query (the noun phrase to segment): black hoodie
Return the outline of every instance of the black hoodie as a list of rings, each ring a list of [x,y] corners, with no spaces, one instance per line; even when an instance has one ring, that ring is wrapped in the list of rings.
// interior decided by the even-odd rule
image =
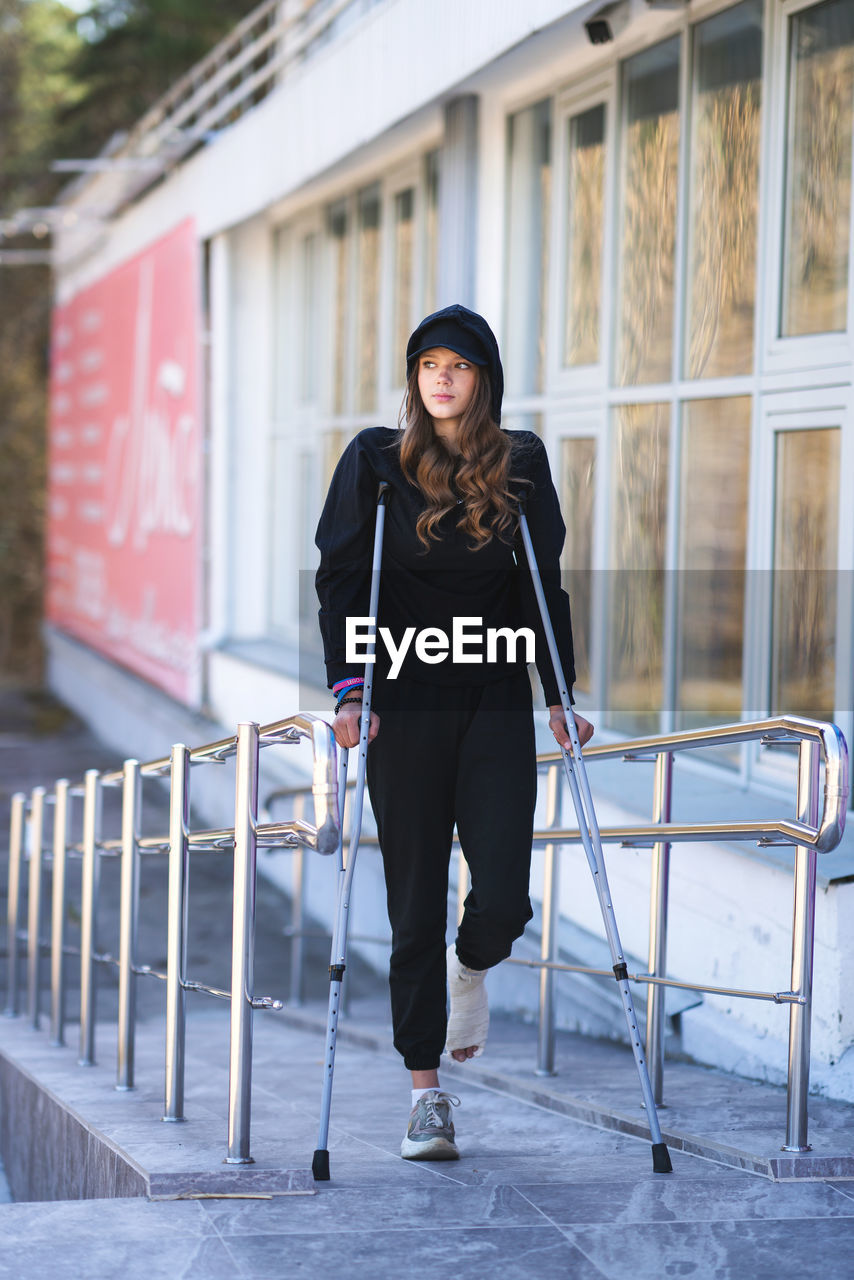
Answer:
[[[391,486],[386,511],[378,625],[389,629],[398,645],[406,628],[438,628],[451,638],[454,618],[481,618],[481,629],[528,626],[536,636],[536,662],[548,705],[559,704],[559,696],[520,537],[507,541],[496,536],[476,551],[457,526],[458,515],[451,510],[439,524],[440,537],[425,549],[415,534],[416,520],[426,505],[422,492],[403,475],[400,464],[400,431],[377,427],[362,430],[346,448],[334,473],[315,539],[322,555],[316,581],[321,608],[319,615],[329,686],[346,677],[364,675],[364,662],[347,662],[346,619],[368,615],[373,542],[379,481]],[[525,497],[526,515],[563,667],[570,689],[575,678],[568,597],[561,587],[559,560],[565,532],[544,446],[533,432],[507,432],[512,442],[511,487]],[[422,685],[477,685],[501,679],[525,666],[523,645],[518,645],[516,660],[511,662],[502,643],[493,662],[452,662],[451,655],[433,664],[418,660],[412,643],[399,675]],[[453,306],[426,318],[413,334],[407,349],[408,363],[423,346],[423,334],[440,317],[466,327],[486,358],[496,419],[500,414],[503,377],[497,344],[485,320],[463,307]],[[389,671],[385,646],[378,642],[374,706],[382,710],[382,683]]]

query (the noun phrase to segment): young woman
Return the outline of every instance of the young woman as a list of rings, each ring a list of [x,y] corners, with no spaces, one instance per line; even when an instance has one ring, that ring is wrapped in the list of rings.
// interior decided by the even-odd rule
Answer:
[[[407,392],[403,430],[369,428],[357,434],[336,468],[316,535],[321,557],[317,581],[328,682],[336,698],[334,732],[340,747],[353,747],[359,739],[364,658],[358,659],[352,641],[367,617],[379,482],[388,484],[367,776],[383,859],[392,936],[390,979],[394,1042],[412,1076],[412,1107],[400,1154],[411,1159],[457,1159],[451,1108],[459,1100],[441,1090],[437,1068],[444,1048],[460,1063],[482,1052],[489,1025],[484,973],[507,956],[531,915],[528,887],[536,785],[534,725],[527,663],[533,646],[556,741],[568,747],[569,737],[518,532],[518,502],[523,501],[566,678],[574,679],[569,603],[560,585],[559,559],[565,532],[543,444],[533,433],[500,430],[503,376],[496,340],[485,319],[458,304],[426,317],[407,345]],[[455,942],[446,951],[448,867],[455,824],[471,874],[471,887]],[[582,744],[594,731],[586,720],[576,718]]]

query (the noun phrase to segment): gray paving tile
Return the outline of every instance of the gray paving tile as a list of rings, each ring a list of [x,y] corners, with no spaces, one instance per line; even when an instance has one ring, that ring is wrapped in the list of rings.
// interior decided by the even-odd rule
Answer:
[[[820,1185],[770,1183],[763,1179],[695,1179],[677,1176],[630,1185],[625,1182],[613,1185],[604,1196],[601,1189],[586,1182],[532,1186],[516,1183],[517,1189],[556,1224],[682,1222],[748,1221],[757,1219],[854,1218],[854,1200],[841,1195],[834,1188]]]
[[[827,1218],[820,1220],[730,1222],[726,1223],[613,1224],[563,1228],[567,1237],[610,1280],[627,1280],[627,1274],[636,1277],[695,1277],[699,1280],[790,1280],[824,1272],[836,1276],[851,1275],[850,1261],[854,1235],[850,1221]]]
[[[386,1183],[383,1187],[342,1190],[321,1187],[315,1197],[293,1198],[225,1204],[220,1201],[206,1201],[203,1206],[214,1227],[224,1238],[249,1234],[262,1235],[325,1232],[371,1232],[407,1229],[418,1223],[432,1223],[442,1230],[458,1227],[548,1225],[537,1208],[511,1187],[453,1187],[449,1184],[391,1186]]]
[[[608,1155],[553,1157],[543,1159],[538,1154],[495,1157],[484,1155],[475,1160],[464,1159],[453,1165],[452,1171],[441,1170],[440,1175],[468,1185],[507,1183],[518,1185],[554,1181],[558,1183],[582,1182],[617,1184],[642,1182],[656,1184],[667,1178],[682,1176],[715,1180],[719,1178],[753,1180],[756,1176],[739,1170],[728,1169],[709,1161],[675,1152],[671,1153],[674,1173],[670,1175],[657,1174],[653,1171],[648,1149],[645,1144],[638,1143],[636,1151]]]
[[[121,1199],[33,1202],[4,1205],[0,1210],[0,1235],[3,1241],[3,1258],[7,1247],[17,1244],[56,1244],[58,1240],[69,1245],[107,1238],[125,1241],[146,1241],[155,1236],[161,1241],[214,1235],[216,1229],[200,1203],[187,1201],[168,1205],[152,1203],[136,1197]]]
[[[140,1240],[130,1242],[104,1238],[69,1244],[16,1244],[3,1248],[0,1258],[0,1276],[12,1280],[43,1280],[46,1275],[55,1280],[123,1280],[235,1280],[235,1263],[222,1241],[215,1238],[162,1240],[152,1233],[142,1248]]]
[[[601,1280],[602,1272],[555,1229],[550,1226],[509,1228],[440,1230],[432,1223],[412,1221],[398,1231],[368,1231],[333,1234],[279,1235],[228,1238],[228,1247],[242,1276],[266,1280],[279,1273],[345,1275],[353,1280],[418,1274],[419,1280],[444,1280],[457,1274],[469,1280],[566,1280]]]

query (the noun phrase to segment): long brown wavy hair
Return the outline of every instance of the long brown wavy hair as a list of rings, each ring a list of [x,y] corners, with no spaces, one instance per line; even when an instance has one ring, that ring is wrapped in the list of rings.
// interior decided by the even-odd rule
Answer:
[[[457,435],[458,455],[452,454],[434,430],[431,418],[423,403],[418,385],[418,363],[417,359],[407,381],[400,447],[401,468],[407,479],[421,490],[428,504],[415,523],[417,536],[426,549],[431,539],[439,540],[438,524],[447,513],[456,509],[460,499],[462,513],[457,527],[471,537],[473,549],[478,550],[493,538],[514,533],[517,519],[514,495],[509,487],[512,442],[490,417],[491,393],[488,380],[478,366],[474,366],[477,379],[470,403],[461,417]]]

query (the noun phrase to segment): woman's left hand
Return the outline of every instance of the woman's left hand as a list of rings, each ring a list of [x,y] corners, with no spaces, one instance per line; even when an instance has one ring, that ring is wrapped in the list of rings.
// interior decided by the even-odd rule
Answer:
[[[568,750],[572,748],[562,705],[549,705],[549,727],[559,745]],[[592,738],[594,731],[594,726],[583,717],[578,714],[574,713],[579,741],[582,747]]]

